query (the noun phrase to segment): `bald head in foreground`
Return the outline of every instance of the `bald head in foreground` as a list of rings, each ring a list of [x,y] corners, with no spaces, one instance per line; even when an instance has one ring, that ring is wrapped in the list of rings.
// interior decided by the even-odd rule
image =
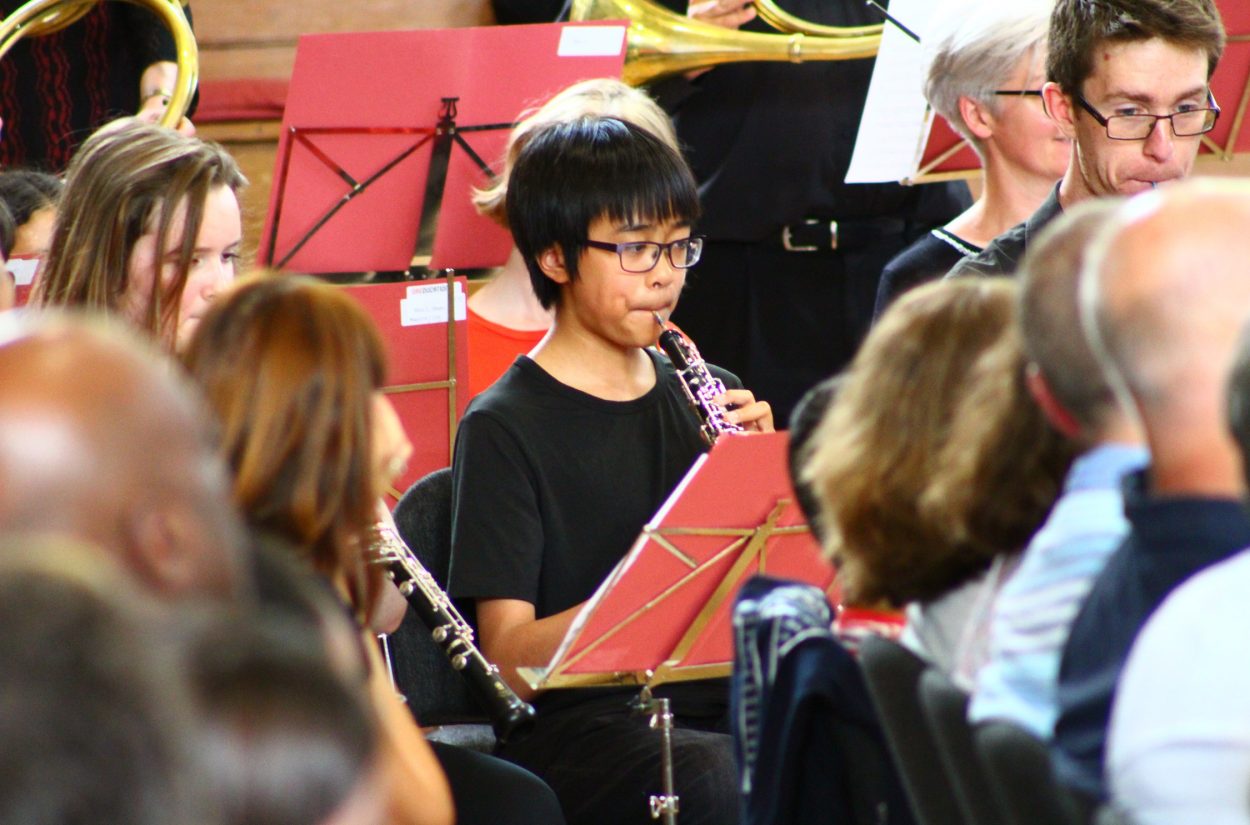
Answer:
[[[1250,247],[1250,183],[1232,180],[1202,180],[1151,193],[1127,204],[1100,246],[1081,286],[1085,326],[1124,397],[1140,416],[1154,456],[1153,482],[1158,492],[1199,493],[1234,496],[1242,491],[1240,464],[1233,442],[1224,425],[1224,390],[1233,360],[1238,335],[1250,309],[1250,279],[1247,275]]]
[[[9,534],[56,534],[74,537],[108,551],[145,586],[170,599],[197,593],[224,597],[240,587],[242,530],[229,500],[225,476],[208,435],[208,425],[192,393],[169,364],[118,326],[66,316],[6,316],[0,319],[0,481],[0,529]]]
[[[1149,825],[1176,822],[1246,822],[1250,797],[1250,675],[1243,666],[1244,629],[1250,621],[1250,605],[1245,596],[1250,583],[1250,551],[1240,550],[1225,561],[1210,566],[1176,588],[1145,625],[1134,644],[1116,692],[1108,746],[1108,777],[1117,807],[1134,822]],[[1176,314],[1192,309],[1203,312],[1188,338],[1210,343],[1209,362],[1191,366],[1204,393],[1191,401],[1175,399],[1165,409],[1179,419],[1186,408],[1209,417],[1212,398],[1206,387],[1232,364],[1226,408],[1229,428],[1236,437],[1243,465],[1250,453],[1250,339],[1244,327],[1235,356],[1223,347],[1231,327],[1246,319],[1247,265],[1250,242],[1245,230],[1250,216],[1250,198],[1238,185],[1206,201],[1223,209],[1204,209],[1191,220],[1211,222],[1194,233],[1195,243],[1220,243],[1218,249],[1195,251],[1195,269],[1218,266],[1229,298],[1214,305],[1184,304],[1192,288],[1175,289],[1176,310],[1168,309],[1167,320],[1176,324]],[[1182,369],[1160,351],[1147,354],[1156,371],[1128,378],[1151,391],[1166,371]],[[1213,456],[1206,461],[1213,476],[1224,479],[1238,462],[1223,450],[1220,433],[1209,436]],[[1196,456],[1203,444],[1197,439],[1171,446],[1170,464],[1182,464],[1181,444]],[[1196,479],[1199,458],[1186,462]],[[1179,487],[1176,475],[1164,475],[1163,482]],[[1159,414],[1157,427],[1164,426],[1168,418]]]
[[[1239,458],[1223,419],[1224,390],[1242,323],[1250,312],[1250,279],[1245,276],[1250,255],[1250,184],[1230,181],[1195,180],[1141,195],[1120,208],[1094,243],[1081,282],[1081,317],[1092,347],[1124,403],[1140,420],[1152,459],[1148,469],[1126,476],[1124,492],[1129,535],[1108,561],[1076,619],[1062,657],[1059,681],[1059,715],[1052,744],[1057,775],[1068,785],[1096,798],[1105,798],[1103,762],[1111,703],[1124,662],[1141,626],[1170,592],[1192,575],[1250,545],[1250,521],[1239,502],[1244,489]]]

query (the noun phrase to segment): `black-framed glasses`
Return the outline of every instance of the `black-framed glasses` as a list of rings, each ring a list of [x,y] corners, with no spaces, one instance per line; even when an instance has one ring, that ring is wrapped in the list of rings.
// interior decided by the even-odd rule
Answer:
[[[614,243],[590,240],[585,241],[586,246],[616,253],[619,257],[621,268],[627,272],[640,274],[651,271],[659,262],[662,253],[667,254],[670,264],[676,269],[686,269],[697,263],[701,256],[705,238],[697,235],[664,243],[649,241],[637,241]]]
[[[1035,97],[1041,98],[1042,92],[1037,89],[1001,89],[993,92],[994,95],[1001,96]]]
[[[1179,137],[1197,136],[1212,131],[1221,111],[1210,92],[1207,93],[1208,107],[1186,110],[1165,115],[1141,114],[1104,116],[1098,111],[1078,92],[1076,98],[1081,107],[1105,129],[1108,137],[1114,140],[1144,140],[1149,138],[1159,120],[1170,120],[1174,136]]]

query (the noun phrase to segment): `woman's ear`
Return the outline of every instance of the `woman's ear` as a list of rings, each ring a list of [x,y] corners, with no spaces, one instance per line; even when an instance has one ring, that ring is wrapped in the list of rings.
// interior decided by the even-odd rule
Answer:
[[[993,137],[994,115],[986,105],[967,96],[961,96],[958,101],[960,117],[971,134],[978,139],[983,141]]]
[[[554,244],[538,254],[537,261],[540,268],[547,277],[557,284],[569,283],[572,279],[566,266],[564,253],[559,244]]]

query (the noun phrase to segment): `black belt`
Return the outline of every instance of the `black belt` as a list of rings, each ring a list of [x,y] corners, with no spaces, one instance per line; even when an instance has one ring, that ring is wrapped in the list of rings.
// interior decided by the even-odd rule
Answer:
[[[782,227],[779,237],[781,247],[789,252],[847,251],[864,249],[883,239],[900,236],[905,232],[906,222],[899,218],[883,218],[860,219],[808,219]]]

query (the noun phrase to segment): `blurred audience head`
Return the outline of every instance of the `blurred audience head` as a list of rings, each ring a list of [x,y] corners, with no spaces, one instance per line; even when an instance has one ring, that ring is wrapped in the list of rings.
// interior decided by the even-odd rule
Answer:
[[[840,374],[825,379],[806,392],[792,411],[789,423],[788,468],[797,501],[807,520],[813,535],[818,541],[824,541],[819,518],[819,496],[808,482],[802,470],[816,446],[813,439],[825,414],[836,396],[843,379]]]
[[[1232,179],[1194,180],[1145,194],[1123,204],[1098,236],[1081,279],[1081,311],[1086,334],[1125,407],[1137,412],[1152,454],[1152,481],[1167,490],[1223,495],[1240,491],[1241,475],[1224,423],[1224,395],[1241,327],[1250,310],[1250,279],[1245,276],[1244,261],[1250,258],[1250,184]]]
[[[220,618],[205,622],[189,644],[188,658],[193,697],[202,720],[198,743],[200,778],[218,804],[218,818],[225,825],[302,825],[333,822],[354,825],[382,825],[385,821],[385,795],[381,793],[378,766],[378,739],[362,685],[337,672],[318,627],[284,612]]]
[[[106,555],[65,540],[7,535],[0,543],[0,692],[0,823],[126,823],[130,825],[162,825],[166,823],[213,823],[210,804],[194,771],[197,729],[180,656],[164,631],[173,611],[140,590]]]
[[[172,364],[124,328],[102,320],[47,313],[40,315],[10,313],[0,319],[0,470],[0,523],[9,531],[72,536],[111,554],[147,586],[170,599],[196,595],[235,595],[248,586],[241,562],[242,529],[229,500],[224,469],[214,450],[209,425],[197,395]]]
[[[379,585],[364,558],[364,545],[377,518],[375,507],[390,480],[398,474],[412,449],[399,428],[392,405],[381,392],[386,371],[383,344],[369,316],[357,302],[337,287],[299,276],[266,276],[242,281],[211,307],[184,356],[186,367],[205,395],[220,425],[220,451],[232,471],[234,499],[250,525],[257,531],[278,536],[302,551],[317,570],[346,588],[357,612],[366,613]]]
[[[1055,426],[1086,448],[1106,437],[1110,428],[1122,427],[1124,416],[1103,370],[1082,331],[1079,307],[1079,278],[1091,243],[1121,203],[1120,199],[1096,199],[1078,203],[1047,226],[1027,251],[1018,273],[1020,324],[1029,365],[1030,389]]]
[[[1045,517],[1070,459],[1057,434],[1051,431],[1024,389],[1023,358],[1015,325],[1015,286],[1002,279],[966,279],[926,284],[902,296],[870,331],[816,434],[803,475],[818,493],[826,548],[838,566],[848,604],[905,603],[932,600],[982,573],[999,553],[1018,551]]]

